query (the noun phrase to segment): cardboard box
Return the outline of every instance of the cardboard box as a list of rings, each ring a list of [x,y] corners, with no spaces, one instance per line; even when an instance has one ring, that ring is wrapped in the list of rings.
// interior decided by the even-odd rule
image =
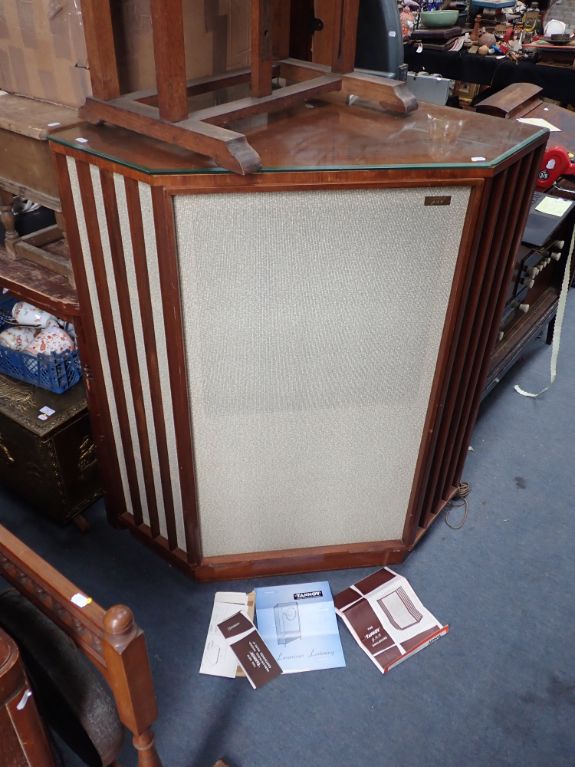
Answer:
[[[250,0],[212,0],[208,3],[203,0],[183,0],[187,79],[192,79],[247,66],[250,60]],[[121,88],[123,92],[155,88],[155,74],[153,54],[153,42],[149,0],[123,0],[119,16],[115,21],[120,33],[117,46]]]
[[[90,86],[81,14],[78,0],[3,0],[0,4],[0,89],[10,92],[71,106],[80,106],[90,92]]]
[[[3,0],[0,4],[0,90],[71,106],[80,106],[91,92],[82,19],[79,0]],[[250,55],[250,0],[183,0],[187,74],[188,80],[249,65]],[[113,5],[118,63],[122,92],[155,88],[155,77],[150,0],[121,0]]]

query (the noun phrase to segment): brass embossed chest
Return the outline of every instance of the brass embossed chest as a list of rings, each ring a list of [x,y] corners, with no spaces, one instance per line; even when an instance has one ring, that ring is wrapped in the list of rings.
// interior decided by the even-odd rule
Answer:
[[[82,512],[101,495],[100,482],[83,386],[79,384],[63,394],[58,395],[0,375],[0,484],[44,514],[60,522],[66,522]]]

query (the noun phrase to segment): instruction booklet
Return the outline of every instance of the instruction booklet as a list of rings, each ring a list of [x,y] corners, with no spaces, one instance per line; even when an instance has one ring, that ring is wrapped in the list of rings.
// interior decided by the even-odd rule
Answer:
[[[256,588],[256,612],[258,631],[285,674],[290,673],[345,667],[345,663],[331,590],[328,581]]]
[[[448,632],[449,627],[441,624],[423,605],[405,577],[387,568],[383,568],[339,593],[334,600],[337,613],[345,623],[360,646],[383,674]]]

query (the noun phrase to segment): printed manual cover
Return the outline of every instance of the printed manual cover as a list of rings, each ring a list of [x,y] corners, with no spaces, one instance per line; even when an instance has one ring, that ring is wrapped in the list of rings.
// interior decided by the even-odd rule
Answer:
[[[417,652],[448,632],[448,626],[443,626],[423,605],[405,577],[388,568],[384,568],[349,587],[335,597],[336,612],[343,620],[360,646],[383,673]]]
[[[258,630],[284,673],[290,673],[344,667],[345,663],[331,591],[328,582],[316,582],[310,583],[256,588],[256,613]]]

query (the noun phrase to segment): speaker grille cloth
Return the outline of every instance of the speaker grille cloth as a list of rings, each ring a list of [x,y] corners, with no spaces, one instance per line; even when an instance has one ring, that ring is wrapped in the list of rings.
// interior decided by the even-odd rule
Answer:
[[[178,196],[174,200],[203,552],[205,556],[393,539],[402,535],[469,196],[469,187],[347,190]],[[424,205],[425,196],[452,197],[449,205]]]

